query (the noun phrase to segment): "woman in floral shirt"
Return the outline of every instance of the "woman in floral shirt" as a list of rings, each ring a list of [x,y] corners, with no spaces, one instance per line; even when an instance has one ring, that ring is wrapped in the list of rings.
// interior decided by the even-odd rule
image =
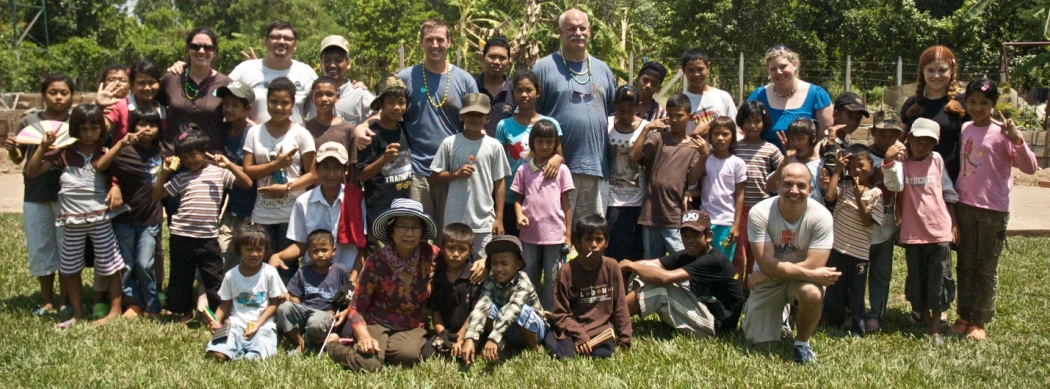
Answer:
[[[436,238],[436,227],[431,217],[424,212],[420,203],[409,199],[396,199],[390,208],[375,219],[372,231],[379,240],[386,242],[384,247],[366,259],[362,267],[357,287],[348,309],[349,324],[343,328],[343,336],[352,336],[357,340],[354,348],[342,344],[333,336],[326,347],[328,355],[337,363],[348,369],[376,371],[387,365],[412,366],[420,361],[427,330],[426,307],[435,262],[439,249],[427,242]]]

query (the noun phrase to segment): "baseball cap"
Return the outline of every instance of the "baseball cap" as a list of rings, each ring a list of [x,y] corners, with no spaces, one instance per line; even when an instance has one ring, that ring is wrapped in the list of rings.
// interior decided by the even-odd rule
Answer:
[[[691,210],[684,213],[681,222],[681,229],[691,229],[699,232],[703,232],[709,229],[711,225],[711,220],[709,215],[705,211]]]
[[[240,98],[245,99],[250,103],[255,101],[255,94],[253,89],[248,84],[237,81],[231,81],[228,85],[217,88],[216,95],[221,98],[230,95]]]
[[[492,237],[490,241],[485,246],[485,252],[487,256],[491,257],[493,253],[509,251],[516,253],[518,257],[524,259],[521,242],[518,238],[512,235],[498,235]]]
[[[321,42],[320,49],[319,53],[323,53],[327,48],[332,47],[337,47],[341,49],[349,55],[349,45],[347,40],[343,36],[339,35],[329,35],[324,38]]]
[[[869,117],[870,113],[866,108],[861,99],[857,94],[850,92],[844,92],[836,97],[834,104],[834,110],[845,109],[852,112],[862,112],[865,117]]]
[[[472,112],[477,113],[488,114],[490,111],[491,101],[488,95],[481,93],[472,93],[464,96],[462,100],[462,104],[463,108],[459,111],[461,115]]]
[[[897,112],[891,111],[879,111],[874,114],[873,121],[873,127],[879,129],[891,129],[903,132],[903,124]]]
[[[938,141],[939,141],[940,129],[939,125],[935,121],[924,118],[917,118],[912,124],[910,130],[910,135],[917,137],[931,137]]]
[[[370,104],[370,108],[374,111],[378,111],[382,104],[382,98],[388,90],[399,87],[408,89],[407,87],[401,79],[395,76],[390,76],[383,79],[375,85],[376,96]]]
[[[318,164],[326,158],[334,158],[344,165],[348,162],[348,153],[345,147],[337,142],[326,142],[319,147],[317,151],[316,160]]]

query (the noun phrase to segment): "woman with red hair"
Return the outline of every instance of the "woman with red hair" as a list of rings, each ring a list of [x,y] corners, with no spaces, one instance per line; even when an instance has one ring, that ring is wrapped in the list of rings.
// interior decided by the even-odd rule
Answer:
[[[961,102],[962,97],[956,87],[958,77],[956,57],[952,50],[945,46],[937,45],[924,50],[919,59],[917,88],[915,94],[906,100],[901,111],[901,117],[907,134],[912,122],[918,118],[925,118],[937,122],[941,128],[940,140],[934,150],[942,156],[949,175],[954,183],[960,169],[959,156],[959,142],[962,123],[966,121],[966,114]]]

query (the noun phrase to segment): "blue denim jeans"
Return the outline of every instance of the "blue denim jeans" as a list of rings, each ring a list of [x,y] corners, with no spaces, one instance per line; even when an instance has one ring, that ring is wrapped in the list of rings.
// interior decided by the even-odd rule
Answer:
[[[270,238],[271,242],[270,253],[277,253],[283,250],[292,244],[291,240],[287,238],[287,234],[289,223],[281,223],[269,225],[258,224],[267,234]],[[290,262],[286,262],[287,270],[277,269],[283,283],[287,284],[290,279],[295,275],[300,266],[299,260]],[[240,253],[236,253],[239,257]]]
[[[138,226],[127,224],[112,224],[121,255],[124,259],[125,267],[122,278],[123,290],[124,295],[130,299],[128,305],[135,305],[141,307],[148,313],[160,314],[160,304],[157,289],[157,276],[154,267],[157,237],[160,232],[160,225]]]
[[[684,246],[680,234],[679,228],[669,228],[649,227],[647,226],[643,228],[643,240],[645,259],[652,259],[659,258],[668,254],[684,250]]]

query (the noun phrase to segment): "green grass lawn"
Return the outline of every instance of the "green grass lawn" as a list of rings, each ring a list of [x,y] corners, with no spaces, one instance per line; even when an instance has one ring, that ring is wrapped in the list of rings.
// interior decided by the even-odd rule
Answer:
[[[612,360],[555,361],[540,353],[524,353],[499,364],[478,363],[467,371],[449,360],[433,359],[412,369],[392,368],[377,374],[348,373],[324,358],[283,353],[261,362],[237,362],[221,365],[204,357],[204,343],[211,338],[205,329],[193,329],[163,320],[123,320],[101,327],[83,323],[63,332],[55,329],[56,316],[34,317],[28,314],[41,303],[37,282],[28,275],[20,215],[2,214],[0,218],[0,355],[0,387],[204,387],[446,387],[764,387],[965,387],[1045,387],[1050,384],[1050,280],[1050,239],[1014,238],[1002,258],[998,316],[989,329],[990,340],[978,343],[947,335],[947,346],[936,349],[920,330],[906,321],[908,307],[903,298],[904,267],[900,249],[896,253],[891,303],[881,332],[856,341],[840,330],[820,330],[812,341],[820,360],[816,366],[797,366],[792,360],[789,339],[774,354],[755,351],[740,334],[720,339],[696,339],[672,333],[654,317],[635,321],[633,347],[629,352],[618,351]],[[85,284],[85,304],[90,303],[90,288]],[[90,273],[83,277],[90,284]]]

